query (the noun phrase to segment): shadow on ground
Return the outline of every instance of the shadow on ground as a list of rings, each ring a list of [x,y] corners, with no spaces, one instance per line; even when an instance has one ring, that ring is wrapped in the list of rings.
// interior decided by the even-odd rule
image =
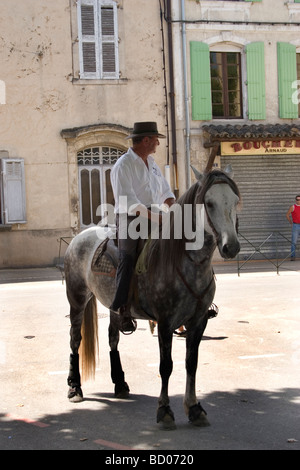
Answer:
[[[206,409],[211,426],[203,428],[197,428],[189,424],[182,407],[182,396],[171,396],[171,405],[176,417],[177,429],[172,431],[160,430],[155,421],[157,397],[141,395],[133,395],[127,400],[117,400],[110,394],[98,394],[87,396],[82,404],[75,404],[70,412],[54,415],[46,415],[40,419],[40,423],[27,423],[2,414],[0,418],[0,449],[7,450],[116,450],[121,448],[143,450],[168,450],[172,451],[185,450],[257,450],[262,449],[281,450],[300,450],[299,407],[299,389],[286,388],[279,391],[264,391],[247,389],[238,390],[234,393],[216,392],[204,396],[201,404]],[[94,408],[89,410],[89,404]]]

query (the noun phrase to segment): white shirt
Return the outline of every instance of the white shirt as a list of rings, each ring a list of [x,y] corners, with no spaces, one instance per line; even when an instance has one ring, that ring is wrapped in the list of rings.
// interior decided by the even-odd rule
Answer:
[[[151,155],[147,157],[148,168],[142,159],[130,148],[115,164],[111,172],[111,180],[115,201],[115,213],[134,213],[134,208],[130,211],[131,206],[136,206],[141,204],[149,208],[153,204],[163,204],[166,199],[175,197],[170,188],[168,183],[162,174],[158,166]]]

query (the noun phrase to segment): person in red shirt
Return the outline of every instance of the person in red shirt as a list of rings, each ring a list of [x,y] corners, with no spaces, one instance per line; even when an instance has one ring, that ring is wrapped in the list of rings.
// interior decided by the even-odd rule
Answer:
[[[287,219],[292,226],[292,230],[291,251],[291,261],[295,261],[296,251],[296,246],[300,233],[300,195],[297,195],[295,199],[296,200],[296,204],[292,205],[289,209],[286,215]]]

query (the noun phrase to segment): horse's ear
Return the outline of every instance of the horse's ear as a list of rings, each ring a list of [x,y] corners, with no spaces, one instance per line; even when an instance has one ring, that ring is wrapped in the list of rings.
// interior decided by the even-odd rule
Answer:
[[[197,180],[201,181],[203,177],[203,174],[202,174],[195,168],[191,165],[191,167]]]
[[[225,167],[224,172],[231,178],[233,178],[234,174],[232,166],[229,164]]]

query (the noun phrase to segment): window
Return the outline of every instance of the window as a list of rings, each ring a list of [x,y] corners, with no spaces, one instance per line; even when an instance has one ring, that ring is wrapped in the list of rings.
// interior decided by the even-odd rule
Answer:
[[[110,179],[110,173],[113,165],[125,151],[117,148],[102,146],[104,147],[95,147],[87,148],[77,153],[77,160],[79,171],[80,214],[80,221],[83,228],[98,224],[102,218],[97,210],[100,205],[105,203],[114,205],[113,194]],[[113,223],[113,220],[108,220],[109,223]]]
[[[266,119],[265,92],[265,76],[264,43],[260,42],[250,43],[243,48],[234,47],[242,52],[232,51],[222,51],[222,44],[214,46],[214,51],[209,51],[209,44],[193,41],[190,44],[191,76],[192,114],[192,120],[231,119],[235,119],[247,117],[251,120]],[[242,96],[246,97],[244,106],[242,102]],[[246,84],[242,90],[242,83]]]
[[[213,118],[241,118],[242,116],[241,68],[241,60],[240,53],[232,52],[210,52],[210,59],[211,83],[212,109],[212,114]]]
[[[1,176],[0,183],[0,225],[20,223],[26,223],[25,185],[24,163],[24,159],[16,159],[2,158],[0,161]]]
[[[112,0],[78,0],[78,26],[79,46],[80,78],[85,79],[119,79],[118,42],[117,3]]]

